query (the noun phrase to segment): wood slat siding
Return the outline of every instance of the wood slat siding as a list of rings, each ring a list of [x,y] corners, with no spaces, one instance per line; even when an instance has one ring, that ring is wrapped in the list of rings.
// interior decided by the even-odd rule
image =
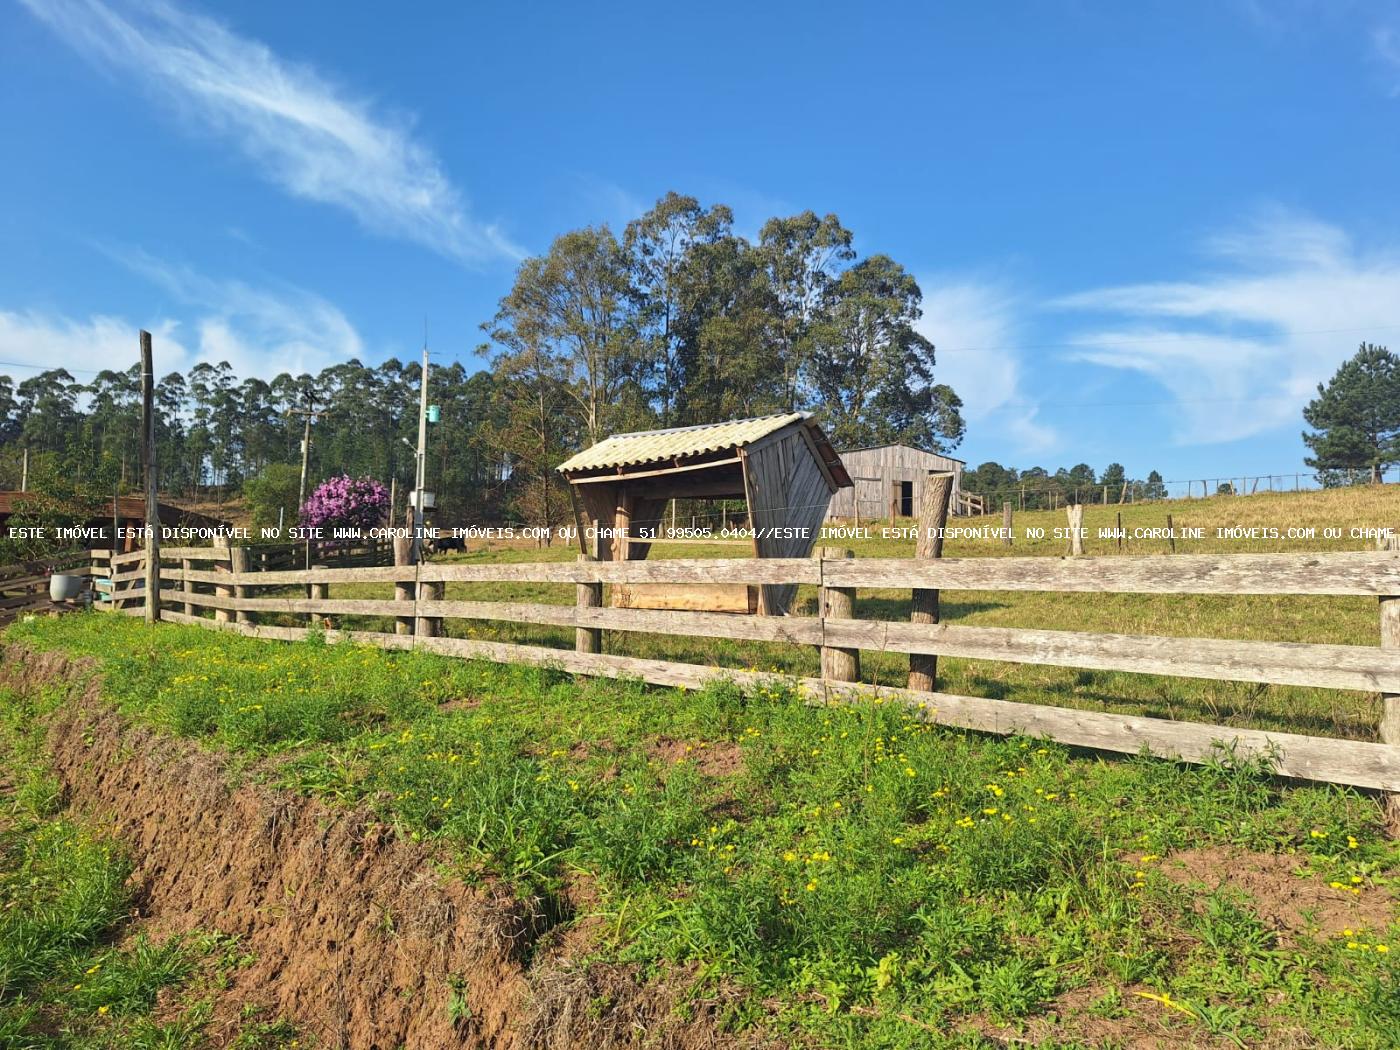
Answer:
[[[854,488],[841,489],[833,497],[826,519],[854,519],[856,515],[856,498],[861,498],[860,517],[864,520],[887,517],[893,482],[906,480],[913,483],[913,506],[916,512],[922,501],[924,480],[930,471],[946,471],[954,473],[954,487],[951,506],[958,507],[963,464],[954,459],[904,445],[888,445],[840,452],[840,457],[852,479],[857,482]],[[879,495],[878,507],[867,501]]]
[[[1062,559],[1041,557],[950,559],[928,562],[911,559],[870,559],[822,563],[827,585],[890,589],[921,588],[980,590],[1139,593],[1350,595],[1400,594],[1400,552],[1344,552],[1320,554],[1162,555]]]
[[[795,431],[747,450],[744,455],[746,492],[751,521],[755,530],[754,549],[759,559],[805,559],[810,556],[832,497],[832,491],[802,432]],[[759,612],[768,616],[781,615],[788,610],[796,594],[796,583],[764,584],[760,592]],[[776,530],[788,530],[779,535]]]

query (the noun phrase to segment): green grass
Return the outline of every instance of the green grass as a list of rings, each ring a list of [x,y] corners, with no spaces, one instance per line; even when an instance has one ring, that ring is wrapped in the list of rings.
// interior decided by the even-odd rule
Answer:
[[[208,989],[190,979],[226,971],[245,962],[230,939],[218,935],[172,936],[159,941],[127,928],[131,909],[130,864],[121,846],[86,821],[63,812],[58,784],[48,769],[43,742],[43,717],[65,698],[61,688],[31,694],[0,691],[0,831],[0,1049],[11,1050],[179,1050],[202,1045],[210,1007]],[[182,989],[181,1007],[169,1016],[153,1017],[159,991],[166,988]],[[246,1044],[270,1049],[286,1042],[271,1039]]]
[[[312,642],[287,644],[95,615],[20,623],[10,638],[100,658],[108,698],[133,717],[244,757],[245,767],[287,789],[372,808],[407,835],[438,844],[463,878],[503,880],[563,919],[590,922],[598,953],[674,979],[672,965],[693,966],[698,995],[717,985],[735,990],[725,1023],[827,1047],[983,1046],[982,1029],[1030,1030],[1050,1012],[1146,1025],[1188,1046],[1215,1037],[1247,1045],[1287,1038],[1317,1046],[1395,1047],[1400,1024],[1400,930],[1394,926],[1393,879],[1400,851],[1382,836],[1376,801],[1345,789],[1280,785],[1257,766],[1225,755],[1203,768],[1141,758],[1110,762],[1037,740],[991,738],[925,726],[894,704],[810,707],[779,679],[749,694],[722,682],[697,692],[651,689],[629,682],[572,680],[555,672]],[[1388,920],[1344,937],[1306,926],[1282,938],[1238,892],[1189,890],[1165,874],[1163,857],[1216,846],[1291,856],[1300,879],[1340,883],[1336,899],[1386,899]]]

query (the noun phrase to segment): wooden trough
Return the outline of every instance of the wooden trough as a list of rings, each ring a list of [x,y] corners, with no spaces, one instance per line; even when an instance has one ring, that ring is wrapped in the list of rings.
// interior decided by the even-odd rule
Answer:
[[[744,499],[752,532],[751,553],[757,558],[789,558],[810,556],[833,494],[853,483],[822,429],[806,413],[786,413],[700,426],[617,434],[579,453],[557,468],[570,483],[582,553],[610,561],[645,560],[653,542],[666,540],[661,521],[668,502],[674,499]],[[655,585],[649,590],[636,584],[612,591],[614,607],[782,615],[790,606],[797,588],[790,584],[765,584],[755,587],[727,584]]]

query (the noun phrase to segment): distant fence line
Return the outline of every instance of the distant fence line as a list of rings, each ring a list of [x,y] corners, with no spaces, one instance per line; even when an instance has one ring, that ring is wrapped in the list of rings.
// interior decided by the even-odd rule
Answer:
[[[551,666],[577,674],[636,678],[659,685],[697,687],[720,677],[750,686],[773,678],[756,672],[603,653],[603,630],[735,639],[819,647],[822,676],[797,678],[797,686],[815,700],[897,699],[931,722],[983,731],[1048,737],[1067,744],[1127,753],[1142,751],[1199,762],[1218,754],[1221,746],[1269,756],[1279,774],[1400,793],[1400,550],[1330,553],[1046,558],[855,559],[829,548],[809,559],[727,559],[494,564],[400,564],[354,568],[270,569],[253,565],[248,548],[169,548],[160,550],[161,617],[172,621],[278,640],[304,639],[312,630],[388,649],[417,649],[468,658]],[[1122,715],[859,683],[859,654],[866,650],[1223,680],[1381,692],[1378,743]],[[1107,634],[858,619],[853,597],[860,588],[935,593],[943,589],[1152,594],[1284,595],[1365,595],[1379,599],[1379,647]],[[603,585],[642,583],[694,588],[720,584],[816,586],[819,615],[768,617],[729,613],[604,607]],[[445,618],[575,627],[575,650],[442,636]],[[143,552],[121,555],[94,551],[94,568],[109,608],[139,615],[145,607]],[[576,585],[575,605],[444,599],[445,583],[563,583]],[[392,584],[393,598],[330,598],[334,584]],[[392,616],[394,631],[336,630],[332,617]],[[257,622],[268,613],[308,618],[306,626],[278,626]],[[300,589],[296,596],[265,594],[268,589]]]
[[[1251,495],[1270,492],[1316,491],[1325,487],[1323,472],[1296,471],[1276,473],[1221,475],[1215,477],[1163,480],[1159,492],[1142,480],[1113,484],[1097,483],[1066,486],[1052,478],[1040,478],[981,492],[985,513],[995,513],[1008,501],[1017,509],[1059,509],[1069,504],[1082,503],[1091,505],[1122,504],[1168,500],[1188,500],[1220,495]],[[1333,471],[1338,487],[1369,484],[1372,475],[1369,470]],[[1380,483],[1400,482],[1400,464],[1380,470]],[[1053,487],[1037,486],[1036,481],[1053,483]]]

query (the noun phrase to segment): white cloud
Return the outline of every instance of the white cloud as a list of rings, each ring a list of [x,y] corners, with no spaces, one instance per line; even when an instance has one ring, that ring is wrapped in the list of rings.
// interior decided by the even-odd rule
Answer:
[[[295,196],[344,208],[375,233],[412,240],[457,260],[523,255],[498,228],[474,220],[431,149],[414,139],[406,121],[377,115],[366,102],[348,96],[311,68],[283,60],[258,41],[239,36],[211,18],[181,10],[161,0],[134,0],[111,6],[99,0],[21,0],[31,12],[82,54],[126,76],[135,75],[155,96],[175,106],[193,127],[231,139],[271,180]]]
[[[999,284],[958,277],[949,278],[932,275],[918,280],[923,293],[923,315],[916,328],[936,345],[936,379],[951,386],[962,399],[971,433],[1000,429],[1025,454],[1041,454],[1054,448],[1060,440],[1054,429],[1036,420],[1037,408],[1027,405],[1021,390],[1022,363],[1014,348],[1018,341],[1018,303],[1015,296]]]
[[[280,372],[309,373],[363,354],[362,343],[352,324],[334,305],[299,288],[255,289],[241,283],[215,281],[187,271],[169,267],[139,253],[128,257],[130,265],[156,282],[189,309],[189,318],[167,316],[135,320],[107,315],[77,318],[37,310],[0,311],[0,371],[21,380],[41,369],[67,367],[81,381],[100,369],[124,370],[138,359],[138,330],[143,327],[152,332],[157,374],[186,370],[196,363],[228,361],[239,378],[255,376],[268,379]]]
[[[1071,340],[1081,348],[1069,359],[1144,374],[1157,382],[1178,400],[1177,441],[1203,444],[1233,440],[1277,429],[1301,427],[1298,411],[1318,382],[1325,381],[1362,340],[1383,343],[1400,327],[1400,257],[1360,253],[1343,231],[1308,217],[1274,212],[1246,228],[1209,241],[1206,249],[1218,268],[1191,280],[1108,287],[1067,297],[1051,305],[1104,315]]]

